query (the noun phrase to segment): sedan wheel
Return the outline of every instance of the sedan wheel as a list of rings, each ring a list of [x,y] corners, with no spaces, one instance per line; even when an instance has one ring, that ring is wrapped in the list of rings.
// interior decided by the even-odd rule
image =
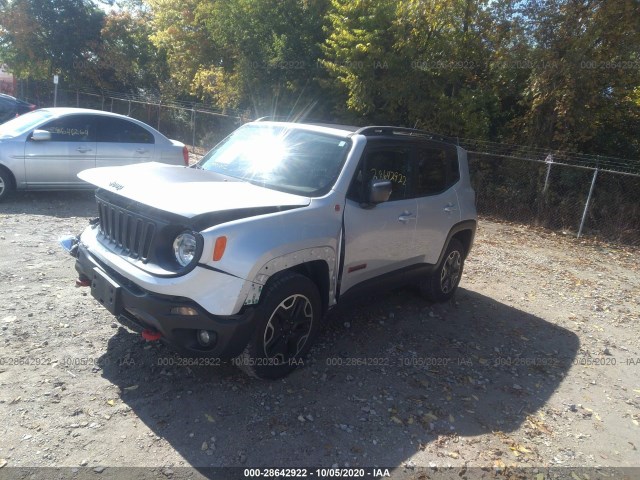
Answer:
[[[4,199],[10,192],[13,188],[13,184],[11,179],[8,173],[4,169],[0,169],[0,201]]]

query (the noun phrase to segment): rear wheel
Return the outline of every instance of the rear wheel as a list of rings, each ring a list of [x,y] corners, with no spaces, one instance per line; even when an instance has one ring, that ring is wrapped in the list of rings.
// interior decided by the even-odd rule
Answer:
[[[464,265],[465,253],[462,243],[456,239],[451,239],[446,251],[441,262],[433,273],[421,283],[420,288],[422,294],[431,301],[438,302],[443,302],[452,298],[456,291],[460,281]]]
[[[257,378],[274,379],[284,377],[302,363],[304,357],[308,352],[320,328],[321,310],[320,296],[314,283],[303,275],[288,273],[266,286],[262,294],[263,298],[257,308],[257,327],[249,343],[241,355],[234,360],[235,365],[250,375]]]
[[[13,180],[9,173],[3,168],[0,168],[0,201],[4,200],[9,194],[13,189]]]

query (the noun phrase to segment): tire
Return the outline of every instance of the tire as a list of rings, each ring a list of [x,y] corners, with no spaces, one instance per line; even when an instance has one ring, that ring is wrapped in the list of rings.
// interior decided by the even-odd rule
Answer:
[[[11,192],[14,188],[13,183],[13,179],[7,170],[0,168],[0,201],[3,201]]]
[[[449,243],[442,260],[433,273],[421,283],[420,288],[421,294],[433,302],[444,302],[450,300],[454,295],[458,287],[462,274],[465,257],[465,251],[461,242],[454,238]]]
[[[256,329],[243,353],[234,359],[234,364],[250,376],[263,379],[276,379],[284,377],[302,363],[304,357],[308,352],[320,329],[321,315],[321,302],[317,287],[310,279],[302,275],[291,273],[286,273],[265,287],[262,298],[256,310]]]

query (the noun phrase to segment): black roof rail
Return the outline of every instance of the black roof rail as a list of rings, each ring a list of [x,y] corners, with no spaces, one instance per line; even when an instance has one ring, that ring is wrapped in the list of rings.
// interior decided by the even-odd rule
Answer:
[[[359,129],[354,132],[355,134],[359,134],[367,136],[380,135],[395,135],[393,134],[425,137],[434,140],[457,144],[458,143],[456,139],[422,130],[411,128],[391,126],[367,126]]]

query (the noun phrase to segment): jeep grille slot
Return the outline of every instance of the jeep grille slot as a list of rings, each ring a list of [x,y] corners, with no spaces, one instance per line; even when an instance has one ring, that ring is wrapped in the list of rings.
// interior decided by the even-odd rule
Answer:
[[[104,243],[111,244],[111,248],[118,249],[124,254],[132,258],[147,261],[153,242],[156,230],[154,222],[134,213],[102,201],[98,200],[98,207],[100,224],[100,229]]]

